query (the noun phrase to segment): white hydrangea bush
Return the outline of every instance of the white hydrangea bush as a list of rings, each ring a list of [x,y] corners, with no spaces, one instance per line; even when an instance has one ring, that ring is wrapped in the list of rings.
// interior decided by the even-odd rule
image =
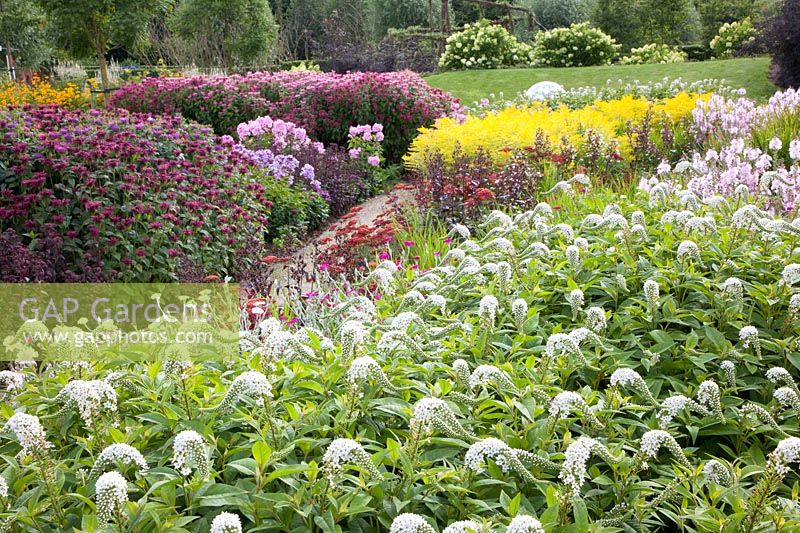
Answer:
[[[485,20],[466,25],[462,31],[454,33],[447,38],[444,52],[439,60],[439,68],[452,70],[475,69],[490,69],[504,66],[527,65],[533,63],[532,49],[529,45],[519,41],[503,27]]]

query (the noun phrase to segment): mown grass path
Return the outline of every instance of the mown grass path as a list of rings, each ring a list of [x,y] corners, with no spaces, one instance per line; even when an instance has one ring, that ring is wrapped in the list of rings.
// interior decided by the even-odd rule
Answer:
[[[680,78],[688,82],[711,78],[725,79],[730,87],[745,88],[752,99],[765,100],[778,89],[768,80],[769,57],[757,57],[726,60],[669,64],[637,65],[614,65],[594,67],[562,68],[534,68],[460,71],[437,74],[425,78],[431,85],[451,92],[465,103],[470,104],[492,93],[497,94],[503,92],[508,99],[539,81],[554,81],[568,88],[587,86],[602,86],[609,80],[621,80],[626,83],[636,81],[644,82],[659,81],[665,77]]]

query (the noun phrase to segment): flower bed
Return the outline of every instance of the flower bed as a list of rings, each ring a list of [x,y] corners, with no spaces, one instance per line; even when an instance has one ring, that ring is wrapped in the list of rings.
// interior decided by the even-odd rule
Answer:
[[[396,163],[405,152],[419,127],[429,125],[437,118],[458,109],[457,104],[449,94],[429,86],[419,75],[408,72],[376,74],[372,73],[333,74],[305,71],[301,72],[259,72],[242,76],[175,78],[152,78],[124,86],[109,99],[112,105],[133,111],[155,113],[181,113],[184,117],[212,126],[218,134],[233,134],[239,124],[266,115],[292,122],[305,129],[315,141],[347,145],[349,128],[361,124],[381,123],[384,127],[386,158]]]
[[[89,107],[90,97],[88,89],[80,90],[74,83],[68,83],[62,87],[55,87],[47,80],[35,76],[31,84],[12,82],[0,83],[0,107],[13,106],[28,104],[55,104],[70,108],[84,108]]]
[[[771,216],[741,200],[703,202],[695,194],[661,184],[647,194],[557,194],[531,211],[511,216],[495,211],[474,231],[460,225],[430,240],[453,240],[447,252],[416,270],[386,260],[370,270],[362,283],[380,287],[380,301],[341,291],[307,299],[300,316],[265,320],[242,336],[243,355],[215,363],[172,362],[115,366],[109,361],[18,368],[0,374],[7,407],[2,415],[0,517],[19,529],[46,522],[59,529],[87,529],[110,522],[131,530],[159,529],[166,522],[212,531],[268,530],[455,531],[657,530],[768,530],[779,522],[786,531],[800,527],[792,502],[800,459],[797,337],[800,303],[795,224]]]
[[[178,278],[181,261],[214,274],[234,271],[252,260],[239,254],[259,249],[270,206],[263,185],[249,175],[250,163],[232,151],[233,142],[226,143],[210,134],[209,128],[185,122],[177,116],[156,118],[119,110],[114,113],[71,111],[51,106],[42,106],[0,110],[0,128],[5,132],[0,142],[0,170],[5,169],[0,197],[0,220],[23,240],[30,257],[20,261],[45,262],[47,274],[32,276],[40,280],[91,280],[164,281]],[[29,277],[25,272],[3,271],[3,275],[19,281]]]

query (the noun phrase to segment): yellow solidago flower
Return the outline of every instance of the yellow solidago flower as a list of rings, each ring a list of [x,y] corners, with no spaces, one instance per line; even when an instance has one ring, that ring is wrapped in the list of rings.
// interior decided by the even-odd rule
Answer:
[[[554,109],[536,103],[524,108],[511,107],[494,114],[488,114],[483,118],[471,115],[461,124],[450,118],[440,119],[433,127],[420,129],[420,135],[413,141],[405,161],[411,169],[422,170],[426,155],[439,151],[448,160],[458,144],[466,154],[473,153],[479,147],[486,151],[496,163],[501,163],[510,156],[510,149],[518,149],[533,145],[539,130],[557,147],[565,137],[574,147],[580,147],[585,142],[587,130],[592,130],[608,141],[616,141],[623,156],[630,155],[629,139],[625,132],[627,123],[640,124],[649,111],[657,123],[667,122],[674,124],[689,116],[698,99],[707,101],[710,95],[680,93],[673,97],[655,102],[629,95],[616,100],[595,102],[581,109],[570,109],[564,105]]]

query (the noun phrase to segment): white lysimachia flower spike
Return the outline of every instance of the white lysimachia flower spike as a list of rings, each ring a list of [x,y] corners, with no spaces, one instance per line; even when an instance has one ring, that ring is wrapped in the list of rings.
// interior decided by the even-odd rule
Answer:
[[[720,368],[723,372],[728,386],[732,388],[736,386],[736,366],[733,361],[727,360],[720,363]]]
[[[8,485],[5,479],[1,475],[0,478],[0,499],[4,499],[8,497]]]
[[[148,465],[143,455],[138,450],[127,444],[121,443],[116,443],[108,446],[102,451],[95,461],[95,463],[89,475],[89,479],[95,479],[102,473],[111,466],[118,464],[123,464],[127,466],[135,466],[140,475],[144,475],[148,470]]]
[[[788,435],[779,425],[770,413],[766,409],[759,405],[752,402],[746,402],[740,409],[740,414],[742,418],[749,416],[753,417],[761,423],[769,425],[774,431],[782,436],[788,437]]]
[[[128,500],[127,487],[127,482],[119,472],[112,471],[104,474],[98,479],[95,485],[95,495],[97,519],[101,527],[104,526],[114,518],[121,510]]]
[[[692,241],[688,240],[683,240],[680,244],[677,250],[677,255],[678,259],[699,259],[700,252],[697,244]]]
[[[468,468],[476,472],[481,472],[487,459],[492,459],[504,473],[514,472],[528,482],[535,482],[535,478],[530,473],[520,460],[520,454],[528,454],[523,450],[517,450],[510,448],[507,444],[500,440],[495,438],[487,438],[476,442],[471,445],[466,454],[464,460],[464,465]]]
[[[752,348],[757,357],[761,357],[761,350],[758,331],[754,326],[748,325],[740,329],[739,334],[739,338],[742,342],[743,349]]]
[[[449,436],[457,438],[464,438],[471,440],[474,438],[461,424],[445,401],[437,398],[426,397],[419,400],[414,406],[412,418],[410,424],[412,431],[417,432],[428,433],[435,429]]]
[[[487,325],[491,327],[494,325],[495,319],[499,305],[499,303],[496,297],[492,295],[484,295],[480,301],[479,306],[479,316]]]
[[[545,533],[545,531],[539,520],[529,515],[519,515],[512,519],[506,529],[506,533]]]
[[[586,311],[586,321],[587,327],[595,333],[600,334],[607,328],[607,321],[605,312],[602,307],[592,306]]]
[[[465,520],[452,523],[445,528],[441,533],[488,533],[488,530],[478,523],[471,520]]]
[[[246,371],[235,378],[218,408],[223,413],[228,413],[232,411],[240,400],[245,397],[261,401],[267,399],[272,398],[272,387],[264,374],[257,371]]]
[[[708,461],[707,461],[703,468],[703,472],[706,476],[707,480],[723,486],[729,486],[733,480],[729,469],[718,460],[713,459]]]
[[[20,454],[23,456],[33,453],[42,453],[53,446],[47,442],[44,430],[37,416],[24,413],[16,413],[9,418],[3,429],[13,432],[19,443],[22,448]]]
[[[182,475],[186,476],[190,475],[193,470],[196,470],[199,476],[204,479],[208,477],[209,471],[209,465],[205,442],[202,436],[196,432],[191,430],[184,430],[175,437],[173,445],[173,465]]]
[[[362,345],[367,334],[366,328],[362,322],[351,320],[344,323],[341,327],[339,335],[341,343],[342,357],[345,362],[351,358],[357,353],[360,346]]]
[[[569,304],[571,308],[573,320],[577,319],[578,315],[582,311],[585,301],[585,297],[583,291],[579,289],[573,289],[569,294],[567,299]]]
[[[484,364],[477,367],[472,373],[469,379],[469,387],[474,390],[479,387],[486,387],[493,384],[502,392],[508,392],[515,395],[519,393],[519,389],[514,384],[507,372],[492,365]]]
[[[25,381],[25,376],[23,373],[10,370],[2,370],[0,373],[0,393],[5,392],[14,392],[23,388]]]
[[[550,416],[554,419],[566,419],[573,410],[583,415],[592,426],[601,428],[602,424],[592,412],[588,404],[583,397],[576,393],[571,391],[562,391],[555,396],[551,401],[548,410]]]
[[[774,390],[773,397],[785,408],[800,410],[800,396],[790,387],[781,387]]]
[[[800,390],[791,374],[783,367],[773,367],[766,371],[766,376],[774,385],[784,385],[792,388],[800,397]]]
[[[658,283],[655,280],[649,279],[644,283],[644,294],[648,309],[648,314],[650,321],[655,315],[655,311],[657,310],[660,296],[660,292]]]
[[[613,372],[610,378],[611,385],[616,387],[625,386],[630,386],[637,392],[654,405],[658,405],[658,403],[651,393],[644,380],[635,370],[628,368],[619,368]]]
[[[782,274],[782,279],[783,283],[789,286],[795,285],[800,279],[800,264],[792,263],[784,267]]]
[[[706,380],[701,383],[698,389],[697,396],[698,402],[706,408],[718,418],[722,419],[723,417],[721,401],[721,395],[719,387],[714,381]]]
[[[117,394],[111,385],[103,380],[93,380],[89,381],[79,380],[72,380],[56,395],[56,401],[63,403],[66,408],[77,410],[84,424],[88,428],[92,427],[99,422],[98,418],[101,414],[114,415],[117,411]]]
[[[691,465],[687,459],[682,449],[672,435],[662,430],[650,430],[643,435],[640,442],[640,453],[646,458],[655,459],[661,447],[666,447],[677,461],[687,468],[691,468]]]
[[[242,533],[242,526],[240,518],[237,514],[226,512],[222,512],[214,518],[210,527],[210,533]]]
[[[421,516],[413,513],[404,513],[397,516],[393,521],[389,529],[389,533],[436,533],[434,528]]]
[[[621,458],[614,457],[606,447],[594,439],[582,436],[570,444],[565,453],[565,460],[560,470],[559,477],[573,492],[579,493],[587,474],[587,463],[593,454],[600,456],[609,463],[614,463],[619,462]]]
[[[684,409],[705,415],[709,413],[703,406],[683,395],[674,395],[663,400],[660,411],[657,416],[659,420],[661,429],[666,428],[676,415]]]
[[[355,359],[351,362],[346,375],[346,379],[349,389],[354,390],[369,380],[373,380],[388,390],[395,390],[383,371],[375,360],[368,356],[362,356]]]
[[[800,462],[800,438],[794,437],[789,437],[780,441],[776,448],[769,456],[770,461],[780,468],[785,473],[788,469],[788,464]]]
[[[571,245],[566,248],[565,253],[568,263],[572,269],[576,271],[580,270],[581,265],[580,252],[580,248],[576,245]]]
[[[513,301],[512,306],[512,314],[518,331],[522,331],[525,320],[527,319],[528,307],[527,301],[521,298],[518,298]]]
[[[339,474],[343,471],[343,465],[350,464],[357,466],[365,470],[370,477],[377,478],[381,477],[380,473],[373,463],[371,457],[357,441],[345,438],[338,438],[330,443],[322,459],[323,467],[331,478]]]

